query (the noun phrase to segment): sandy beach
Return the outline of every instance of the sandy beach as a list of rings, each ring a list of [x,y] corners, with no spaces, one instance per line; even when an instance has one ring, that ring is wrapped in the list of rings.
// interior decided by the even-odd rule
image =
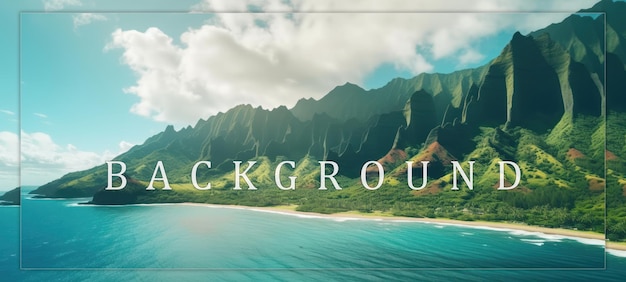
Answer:
[[[462,226],[480,228],[499,229],[503,231],[521,231],[532,232],[569,237],[588,239],[601,241],[605,241],[605,235],[600,233],[559,228],[551,228],[527,225],[520,223],[494,222],[480,221],[466,221],[438,218],[419,218],[395,216],[376,212],[370,214],[358,212],[346,212],[331,214],[324,214],[309,212],[303,212],[294,210],[298,207],[294,205],[288,206],[262,207],[256,207],[232,205],[223,205],[192,203],[184,203],[182,205],[211,207],[216,208],[229,208],[278,213],[300,216],[329,218],[350,219],[382,220],[403,221],[411,221],[437,224]],[[606,242],[606,247],[613,250],[626,251],[626,243]]]

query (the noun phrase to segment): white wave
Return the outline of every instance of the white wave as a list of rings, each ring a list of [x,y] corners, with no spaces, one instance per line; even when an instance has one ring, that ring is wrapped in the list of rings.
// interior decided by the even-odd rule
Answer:
[[[504,232],[510,232],[515,231],[517,230],[504,228],[493,227],[478,225],[466,225],[459,223],[437,223],[437,224],[453,226],[465,228],[470,228],[475,229],[486,230]]]
[[[233,207],[236,209],[240,209],[253,211],[269,213],[293,216],[301,218],[314,218],[319,219],[330,218],[330,217],[315,215],[311,215],[299,213],[285,212],[272,210],[258,209],[241,208]]]
[[[474,233],[468,232],[461,232],[462,235],[471,235],[469,236],[474,235]]]
[[[606,253],[614,256],[619,257],[626,258],[626,251],[622,250],[606,249]]]
[[[26,200],[41,201],[46,201],[62,199],[60,198],[36,198],[37,195],[33,195],[31,196],[22,196],[22,200]]]
[[[515,231],[509,232],[511,235],[520,236],[532,236],[537,237],[549,242],[561,242],[564,240],[571,240],[576,241],[582,244],[600,246],[604,246],[605,244],[604,240],[598,239],[593,239],[571,236],[548,234],[540,232],[536,232],[517,230],[513,230]],[[526,239],[522,239],[523,242]]]
[[[114,207],[118,208],[131,207],[140,207],[159,206],[177,206],[180,204],[174,203],[165,203],[143,204],[133,204],[113,205],[91,204],[84,202],[73,202],[75,203],[70,203],[65,206],[72,207],[104,207],[109,208]]]
[[[398,223],[417,223],[415,222],[419,223],[432,224],[431,222],[419,222],[412,220],[408,220],[394,219],[390,219],[391,222]]]
[[[303,212],[291,211],[284,211],[258,208],[242,206],[222,205],[202,204],[190,204],[186,203],[182,205],[206,207],[211,208],[223,208],[243,210],[276,214],[298,217],[299,218],[317,219],[321,219],[332,220],[336,222],[355,221],[359,221],[363,220],[372,221],[382,222],[387,220],[379,218],[355,217],[328,215],[307,214]],[[389,220],[389,222],[415,222],[408,220]]]
[[[546,240],[540,239],[522,239],[520,240],[524,242],[537,243],[542,243],[546,242]]]
[[[553,240],[535,239],[521,239],[521,241],[538,246],[542,246],[546,243],[544,242],[554,242]],[[560,242],[559,240],[558,242]]]
[[[528,242],[562,242],[562,240],[558,239],[551,238],[547,239],[548,238],[545,238],[541,239],[521,239],[521,241]]]
[[[71,202],[73,203],[69,203],[64,206],[69,207],[73,207],[90,206],[96,206],[98,205],[88,204],[85,202]]]
[[[519,237],[524,236],[532,236],[537,237],[545,241],[554,242],[560,242],[565,239],[569,240],[573,240],[578,242],[582,244],[600,246],[604,246],[605,244],[604,240],[598,239],[591,239],[579,237],[571,236],[549,234],[541,232],[533,231],[529,231],[507,228],[502,228],[485,226],[477,225],[468,225],[453,223],[440,223],[430,222],[424,221],[424,223],[431,223],[439,225],[457,226],[459,227],[495,231],[502,232],[506,232],[511,235]]]
[[[123,206],[140,206],[144,207],[157,206],[178,206],[181,204],[175,203],[154,203],[150,204],[140,204],[122,205]],[[121,206],[119,205],[106,205],[109,206]]]
[[[79,201],[77,200],[84,201],[88,201],[92,199],[91,197],[75,198],[36,198],[37,196],[41,196],[39,195],[34,195],[30,196],[23,196],[22,199],[25,200],[44,201]]]
[[[583,244],[601,246],[605,246],[605,242],[604,240],[592,239],[583,238],[575,237],[567,237],[567,239],[575,240],[576,241]]]
[[[361,220],[358,218],[340,217],[332,217],[333,221],[339,222],[343,222],[351,220]]]

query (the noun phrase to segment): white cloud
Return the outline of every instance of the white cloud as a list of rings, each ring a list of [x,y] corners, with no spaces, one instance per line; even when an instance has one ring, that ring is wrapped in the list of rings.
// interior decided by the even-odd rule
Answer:
[[[31,184],[42,184],[55,179],[67,173],[90,168],[97,165],[104,163],[102,156],[94,152],[82,151],[71,144],[63,146],[56,144],[49,135],[41,132],[28,133],[21,131],[21,182],[26,185]]]
[[[294,15],[297,19],[291,20],[282,14],[232,14],[222,20],[232,27],[206,25],[186,32],[180,36],[185,47],[175,45],[170,37],[157,28],[150,28],[144,32],[116,30],[112,35],[113,39],[108,48],[124,48],[123,61],[140,75],[137,84],[124,90],[140,97],[140,102],[134,105],[130,111],[140,115],[152,117],[157,120],[182,124],[193,124],[201,117],[206,117],[242,103],[275,107],[282,104],[292,105],[301,97],[319,97],[334,86],[350,81],[359,82],[382,62],[392,61],[400,68],[416,73],[432,70],[432,66],[421,55],[414,52],[414,46],[409,42],[419,40],[420,34],[412,32],[408,26],[387,35],[358,32],[340,24],[331,29],[332,21],[343,20],[336,14],[314,15],[315,20],[310,22],[310,15]],[[360,23],[362,30],[379,30],[378,22],[404,20],[402,16],[393,16],[386,14],[342,15]],[[259,28],[253,23],[259,19],[267,21],[268,29]]]
[[[42,118],[48,118],[48,116],[44,114],[40,113],[34,113],[34,115],[39,117]]]
[[[466,65],[479,62],[485,58],[485,55],[482,54],[473,49],[466,49],[458,58],[459,62],[459,66],[466,66]]]
[[[64,9],[67,6],[82,6],[82,2],[79,0],[43,0],[44,8],[45,11],[56,11]]]
[[[126,141],[122,141],[118,144],[118,148],[117,152],[112,152],[108,150],[103,153],[101,158],[105,161],[109,161],[113,159],[115,157],[130,150],[130,149],[136,145]]]
[[[464,12],[483,11],[512,12],[556,11],[571,12],[589,7],[597,2],[596,0],[547,1],[541,0],[479,0],[475,1],[455,0],[388,0],[384,1],[376,0],[292,0],[288,1],[280,0],[203,0],[191,7],[191,11],[202,12],[243,12],[248,11],[250,7],[256,7],[263,11],[276,12],[408,12]]]
[[[15,115],[15,113],[11,111],[7,110],[0,110],[0,112],[5,113],[3,114],[11,115],[11,116]]]
[[[142,31],[117,29],[106,49],[123,48],[122,61],[138,74],[138,82],[124,91],[139,97],[139,101],[130,108],[133,113],[177,125],[193,124],[198,120],[243,103],[272,108],[281,105],[293,106],[297,100],[303,97],[320,98],[335,86],[349,81],[359,84],[374,70],[382,64],[393,64],[397,69],[416,74],[433,70],[432,62],[426,58],[438,59],[458,54],[459,65],[467,64],[479,59],[481,55],[472,48],[472,42],[506,28],[512,28],[527,32],[564,18],[566,14],[468,14],[404,13],[408,11],[492,11],[575,10],[589,6],[593,1],[585,0],[554,3],[521,1],[400,1],[396,0],[338,1],[298,0],[287,2],[279,0],[225,1],[205,1],[191,8],[195,11],[224,11],[237,12],[252,9],[275,12],[314,11],[319,13],[217,13],[210,23],[197,28],[191,28],[180,35],[168,35],[155,27]],[[337,13],[351,11],[392,11],[401,13]],[[172,36],[179,37],[182,44],[175,44]]]
[[[18,138],[16,134],[12,132],[2,131],[0,134],[0,164],[3,164],[3,166],[14,167],[18,167],[19,163],[18,162]]]
[[[119,150],[121,150],[117,153],[120,154],[129,150],[134,146],[135,146],[135,144],[125,141],[121,141],[119,144]]]
[[[18,186],[19,185],[18,176],[19,171],[18,140],[17,134],[12,132],[2,131],[0,134],[0,191],[9,190]]]
[[[104,21],[108,20],[106,16],[100,14],[88,13],[81,13],[73,16],[73,21],[74,29],[77,29],[82,26],[87,25],[95,21]]]
[[[102,153],[98,153],[81,150],[72,144],[60,145],[55,142],[50,135],[40,132],[29,133],[21,131],[21,149],[18,147],[20,142],[16,133],[4,131],[0,133],[0,191],[17,186],[18,171],[21,164],[21,180],[23,185],[37,185],[44,184],[60,177],[67,173],[87,169],[101,164],[126,151],[132,147],[132,143],[121,141],[117,152],[106,151]],[[22,153],[18,160],[18,152]]]

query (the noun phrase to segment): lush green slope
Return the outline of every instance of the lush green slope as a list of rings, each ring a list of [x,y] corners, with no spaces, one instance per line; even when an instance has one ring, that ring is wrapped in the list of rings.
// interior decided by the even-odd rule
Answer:
[[[78,197],[94,195],[93,202],[99,204],[117,204],[191,201],[195,202],[260,206],[294,204],[301,210],[327,213],[350,210],[371,211],[386,211],[397,215],[443,217],[471,220],[508,220],[555,227],[559,226],[599,231],[604,230],[604,188],[608,181],[609,205],[617,208],[609,214],[609,222],[617,226],[609,230],[613,239],[624,238],[625,189],[624,175],[625,127],[619,125],[626,109],[626,74],[622,49],[626,26],[608,20],[607,49],[611,52],[604,58],[603,49],[603,17],[593,18],[573,15],[564,21],[526,36],[516,33],[500,55],[483,67],[446,74],[423,74],[411,79],[394,79],[382,88],[366,91],[353,84],[339,86],[318,101],[302,99],[292,110],[282,107],[270,111],[243,105],[198,122],[195,126],[176,131],[170,127],[114,159],[127,163],[128,187],[121,191],[105,191],[107,167],[103,165],[84,171],[71,173],[32,192],[51,197]],[[383,187],[373,192],[363,188],[358,178],[362,164],[370,160],[379,160],[386,172]],[[519,164],[523,172],[519,187],[510,191],[497,191],[499,160],[511,160]],[[452,191],[452,160],[474,161],[474,190]],[[319,160],[335,160],[340,166],[338,180],[344,190],[319,191]],[[258,162],[248,175],[258,190],[234,191],[234,160]],[[163,161],[173,191],[145,191],[157,161]],[[296,169],[284,169],[281,179],[286,184],[290,175],[297,176],[297,189],[284,192],[275,186],[273,177],[276,165],[283,160],[295,160]],[[200,191],[191,186],[190,172],[194,162],[209,159],[214,166],[199,173],[199,183],[212,183],[212,190]],[[417,184],[421,179],[421,161],[429,161],[429,182],[424,190],[414,191],[408,188],[406,174],[411,169]],[[602,1],[595,9],[606,9],[609,20],[612,13],[624,10],[625,4]],[[611,138],[607,142],[610,169],[605,180],[603,155],[606,133]],[[376,168],[367,169],[371,186],[375,183]],[[513,181],[513,170],[506,168],[507,181]],[[607,124],[602,108],[606,104],[609,111]],[[414,167],[407,167],[406,160],[414,161]],[[606,60],[606,67],[606,100],[604,64]]]
[[[626,240],[626,113],[609,112],[607,118],[606,136],[607,140],[606,146],[607,182],[606,194],[607,216],[607,239],[621,241]]]
[[[606,129],[606,177],[607,237],[611,240],[626,240],[626,153],[625,148],[626,128],[624,111],[626,111],[626,44],[626,18],[622,16],[626,13],[626,2],[613,2],[609,0],[602,0],[591,8],[583,11],[592,12],[596,11],[605,12],[606,18],[602,16],[595,20],[588,17],[570,17],[562,23],[552,25],[535,33],[549,33],[552,38],[566,48],[575,60],[582,63],[589,69],[601,74],[606,70],[606,108],[607,112]],[[606,29],[606,61],[602,55],[605,46],[604,33]],[[598,79],[602,79],[602,74]]]
[[[298,205],[298,210],[325,213],[330,213],[354,210],[365,212],[381,211],[397,215],[423,217],[442,217],[466,220],[507,220],[553,227],[565,227],[599,231],[604,231],[604,216],[603,185],[597,186],[602,177],[592,172],[602,168],[602,162],[587,162],[558,157],[560,147],[547,144],[543,141],[547,134],[540,135],[519,127],[505,132],[498,128],[480,127],[480,133],[475,137],[476,147],[462,161],[475,160],[474,172],[475,180],[474,190],[451,191],[452,175],[448,163],[442,164],[442,173],[430,173],[427,187],[417,192],[407,187],[406,164],[387,170],[383,186],[374,192],[363,188],[359,180],[343,176],[337,178],[342,190],[318,190],[319,169],[316,159],[308,157],[296,161],[296,169],[285,169],[281,176],[282,183],[287,184],[290,176],[297,176],[295,190],[283,191],[276,187],[273,177],[276,164],[285,159],[281,157],[274,160],[264,157],[253,158],[257,163],[248,176],[259,190],[233,190],[234,174],[229,171],[211,177],[212,189],[207,191],[196,190],[188,183],[175,184],[172,191],[146,191],[147,181],[131,180],[131,184],[125,190],[112,192],[99,191],[94,197],[94,203],[122,204],[128,203],[183,202],[190,201],[204,203],[245,205],[255,206]],[[520,187],[510,191],[499,191],[495,189],[499,180],[497,162],[502,157],[501,150],[509,150],[524,171]],[[431,147],[415,155],[414,161],[429,159],[435,163],[445,159],[441,153],[429,152],[441,149]],[[581,125],[578,130],[590,133],[597,130],[604,124],[589,122]],[[416,173],[415,185],[421,183],[420,173]],[[368,183],[373,186],[377,179],[371,176]],[[511,171],[507,170],[508,180],[512,179]],[[583,151],[592,152],[587,146]],[[580,117],[588,119],[599,119],[592,117]]]

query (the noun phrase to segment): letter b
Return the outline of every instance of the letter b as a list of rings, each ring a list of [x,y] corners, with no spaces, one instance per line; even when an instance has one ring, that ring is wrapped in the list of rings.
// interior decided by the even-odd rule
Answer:
[[[126,177],[122,174],[126,171],[126,166],[124,162],[118,161],[107,161],[108,173],[108,184],[105,190],[120,190],[126,187],[127,181]],[[113,187],[113,176],[118,176],[121,180],[121,185],[117,187]],[[113,174],[112,173],[112,166],[113,164],[117,164],[121,166],[121,171],[117,173]]]

